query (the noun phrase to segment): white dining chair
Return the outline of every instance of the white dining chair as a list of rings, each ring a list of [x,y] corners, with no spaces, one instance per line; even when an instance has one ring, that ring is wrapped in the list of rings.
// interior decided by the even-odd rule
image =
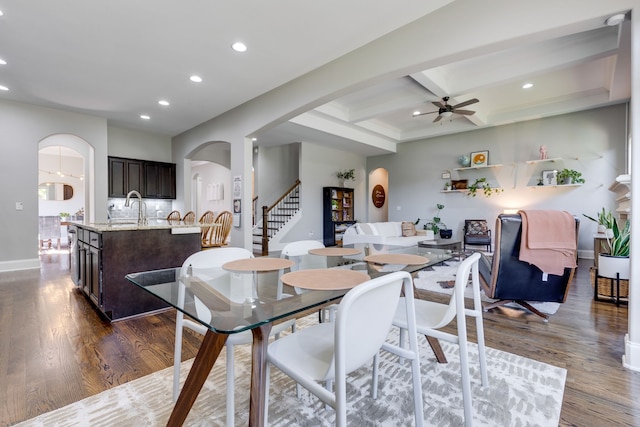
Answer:
[[[415,298],[416,328],[418,333],[458,344],[459,351],[465,425],[473,426],[473,415],[469,368],[467,341],[466,316],[475,317],[476,325],[481,382],[483,387],[488,386],[488,377],[486,363],[482,310],[478,267],[480,253],[476,252],[461,262],[457,270],[455,283],[452,295],[448,304],[439,303]],[[400,303],[397,310],[393,323],[400,328],[400,347],[404,345],[402,332],[408,328],[407,318],[404,304]],[[473,309],[466,309],[464,301],[465,291],[470,274],[472,279],[473,301]],[[457,325],[457,335],[439,330],[449,324],[455,317]]]
[[[307,252],[312,249],[324,248],[325,246],[322,242],[315,240],[303,240],[291,242],[286,244],[281,251],[280,258],[289,259],[295,263],[290,267],[290,271],[295,271],[322,268],[327,268],[326,257],[311,255]],[[290,295],[284,293],[282,280],[281,279],[282,273],[280,273],[278,280],[278,292],[277,297],[282,298]],[[294,288],[296,294],[304,292],[302,289]]]
[[[417,336],[413,300],[413,288],[411,276],[406,272],[395,272],[364,282],[347,292],[339,305],[335,321],[331,323],[322,323],[305,328],[294,334],[282,338],[269,345],[267,352],[266,410],[268,408],[270,365],[273,365],[314,394],[323,402],[336,410],[336,426],[342,427],[347,425],[346,376],[365,364],[378,354],[381,347],[412,360],[413,396],[416,426],[423,426],[423,409]],[[391,327],[402,288],[409,295],[402,299],[405,302],[410,345],[410,349],[403,349],[384,342]],[[335,394],[319,384],[328,380],[335,380]]]
[[[246,274],[230,273],[222,269],[222,264],[239,259],[252,258],[253,254],[244,248],[227,247],[197,252],[189,256],[184,262],[181,269],[181,282],[188,276],[196,277],[232,301],[241,303],[248,297],[242,293],[241,287],[249,287],[252,293],[249,297],[254,296],[254,279],[252,274]],[[251,344],[253,337],[250,330],[229,335],[225,343],[226,349],[226,425],[230,427],[234,426],[235,416],[234,398],[235,394],[234,379],[234,345]],[[174,356],[173,393],[174,402],[178,399],[180,384],[180,370],[182,355],[182,342],[183,328],[188,328],[202,335],[206,334],[207,328],[201,324],[184,317],[183,313],[177,309]],[[194,302],[198,317],[203,320],[211,317],[211,311],[206,305],[196,298]],[[276,335],[295,324],[295,320],[290,320],[274,325],[269,335]],[[185,304],[185,288],[181,285],[178,296],[179,304]],[[231,280],[234,275],[240,277],[238,281]]]

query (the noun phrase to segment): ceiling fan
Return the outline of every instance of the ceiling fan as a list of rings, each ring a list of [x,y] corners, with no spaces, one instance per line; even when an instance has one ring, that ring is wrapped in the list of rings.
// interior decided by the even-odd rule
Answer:
[[[437,122],[444,118],[448,118],[453,114],[469,115],[473,115],[476,111],[466,110],[461,110],[457,108],[464,107],[478,102],[480,101],[476,98],[471,99],[452,106],[453,105],[448,104],[449,96],[442,97],[443,102],[437,101],[432,102],[437,108],[438,106],[438,111],[434,111],[422,113],[414,113],[414,117],[425,115],[427,114],[438,113],[438,115],[433,122]]]

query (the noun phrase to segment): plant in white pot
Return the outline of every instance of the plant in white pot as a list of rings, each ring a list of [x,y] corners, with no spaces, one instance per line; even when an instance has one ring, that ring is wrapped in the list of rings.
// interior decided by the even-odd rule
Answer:
[[[598,213],[597,219],[593,217],[583,214],[587,218],[597,223],[598,225],[597,232],[600,234],[606,234],[610,237],[613,237],[613,225],[615,218],[610,211],[606,211],[604,207],[603,207],[601,212]]]
[[[617,222],[614,217],[612,226],[613,233],[613,237],[607,236],[607,242],[609,249],[609,254],[602,253],[598,255],[598,275],[610,278],[629,279],[630,261],[629,255],[630,247],[630,221],[627,221],[622,229],[619,229]]]

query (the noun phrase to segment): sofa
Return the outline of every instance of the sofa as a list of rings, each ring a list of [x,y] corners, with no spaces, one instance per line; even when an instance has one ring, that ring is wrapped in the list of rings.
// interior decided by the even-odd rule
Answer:
[[[343,235],[343,245],[347,245],[361,243],[366,243],[381,244],[397,246],[413,246],[418,244],[418,242],[428,240],[434,240],[434,233],[430,230],[424,230],[416,231],[413,223],[393,222],[377,222],[375,223],[357,223],[348,228]],[[403,224],[405,224],[405,231],[403,234]]]

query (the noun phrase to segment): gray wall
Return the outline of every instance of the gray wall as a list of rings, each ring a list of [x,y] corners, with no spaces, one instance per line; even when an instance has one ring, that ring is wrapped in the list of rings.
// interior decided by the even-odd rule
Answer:
[[[372,157],[367,162],[368,172],[382,166],[389,171],[388,201],[389,205],[389,220],[398,221],[432,218],[436,212],[435,204],[440,203],[446,205],[441,215],[443,221],[454,230],[454,236],[461,237],[464,218],[486,218],[493,224],[497,216],[506,209],[546,209],[565,210],[581,218],[579,246],[581,256],[592,255],[594,223],[583,217],[583,212],[592,216],[603,207],[615,210],[615,196],[608,189],[618,175],[624,173],[626,137],[626,103],[604,108],[435,138],[427,140],[400,144],[396,154]],[[502,193],[486,198],[480,194],[475,199],[463,193],[441,193],[445,182],[440,176],[444,171],[450,171],[453,179],[469,179],[470,183],[480,176],[505,189]],[[565,167],[580,171],[587,182],[581,187],[532,188],[543,170],[560,169]],[[489,164],[503,164],[498,168],[485,169],[470,171],[453,171],[458,168],[457,159],[460,155],[483,150],[489,150]],[[527,160],[538,159],[541,144],[546,144],[550,158],[561,157],[562,162],[526,164]]]
[[[171,159],[170,138],[109,127],[106,119],[10,101],[0,100],[0,147],[7,154],[0,159],[0,179],[3,184],[0,188],[0,220],[3,226],[0,232],[0,271],[5,271],[39,267],[38,250],[38,155],[39,143],[45,139],[55,145],[66,145],[61,141],[70,140],[71,148],[83,153],[93,153],[93,158],[87,159],[86,167],[91,173],[85,175],[85,200],[87,217],[94,221],[106,220],[107,184],[107,155],[114,155],[166,161]],[[23,210],[16,210],[16,202],[22,203]],[[113,135],[114,153],[109,149]]]

